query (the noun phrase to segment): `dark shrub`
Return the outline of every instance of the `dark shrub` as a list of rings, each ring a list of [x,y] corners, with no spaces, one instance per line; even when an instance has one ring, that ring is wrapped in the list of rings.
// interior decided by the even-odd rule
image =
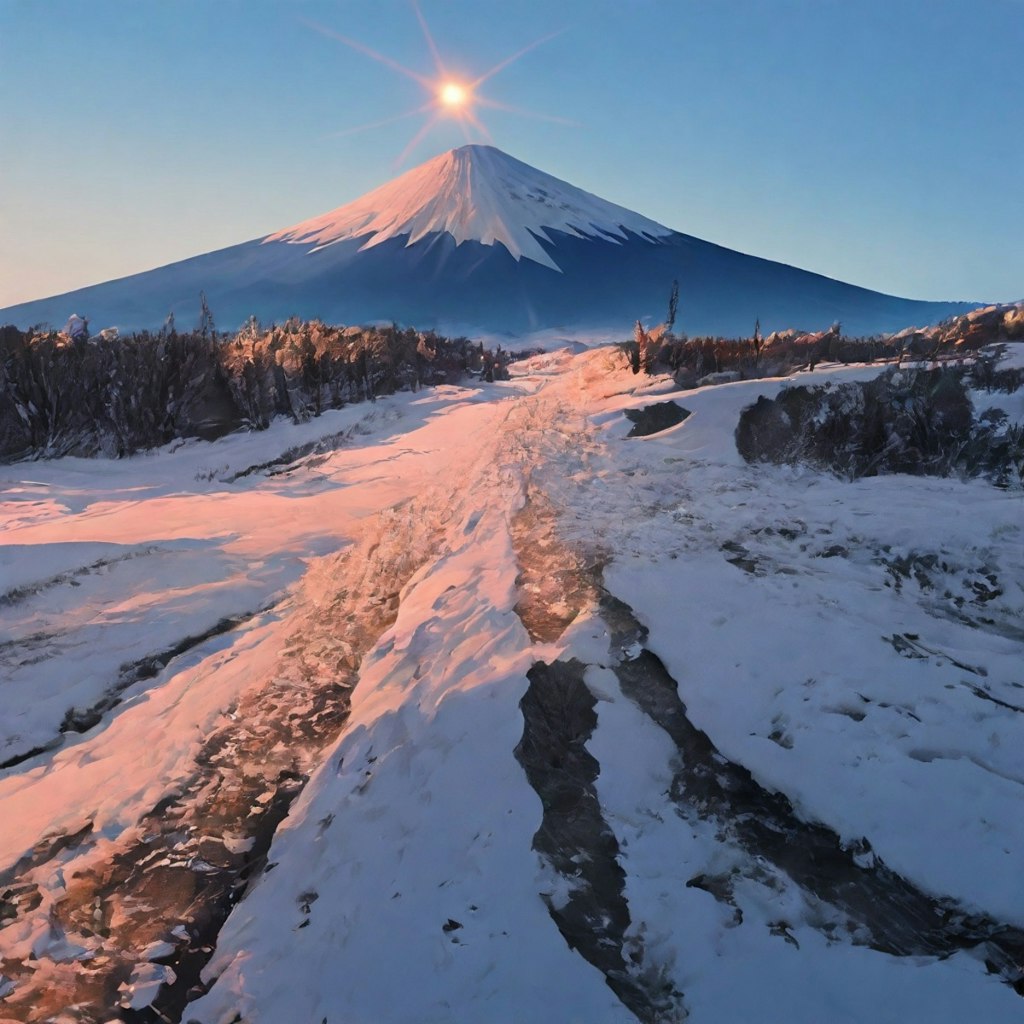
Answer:
[[[976,420],[966,386],[970,370],[953,366],[930,370],[891,370],[870,381],[828,386],[784,388],[774,400],[763,397],[742,411],[735,435],[738,452],[748,461],[796,464],[801,461],[850,478],[886,473],[984,476],[1003,486],[1020,483],[1024,477],[1024,449],[1021,426],[1007,425],[1005,414],[987,413]]]

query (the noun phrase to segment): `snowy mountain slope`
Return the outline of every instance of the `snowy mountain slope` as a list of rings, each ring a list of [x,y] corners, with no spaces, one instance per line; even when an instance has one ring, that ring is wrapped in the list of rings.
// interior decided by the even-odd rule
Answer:
[[[271,608],[173,657],[102,712],[98,723],[0,774],[0,808],[16,828],[0,831],[2,1011],[17,1020],[45,1020],[77,1003],[80,1019],[109,1019],[119,1004],[173,1020],[522,1021],[808,1021],[1016,1020],[1024,914],[1016,870],[1024,845],[1019,664],[1024,589],[1019,496],[982,483],[892,476],[848,482],[808,471],[743,464],[732,440],[740,408],[786,384],[759,380],[676,394],[670,382],[634,377],[617,351],[539,358],[508,384],[399,396],[306,423],[110,463],[65,460],[3,468],[4,570],[22,595],[0,605],[5,654],[23,675],[14,720],[47,736],[59,705],[34,706],[29,687],[63,678],[79,700],[74,657],[51,639],[32,647],[31,615],[76,638],[79,659],[122,644],[118,618],[162,652],[174,630],[194,632],[180,605],[196,549],[210,554],[209,572],[196,578],[197,614],[250,612],[253,595]],[[318,432],[360,421],[345,444],[273,474],[236,475]],[[666,433],[629,441],[624,410],[675,399],[692,414]],[[129,575],[131,561],[87,571],[117,542],[139,552],[161,544],[148,591]],[[826,368],[800,380],[866,379],[878,367]],[[92,663],[92,696],[116,679],[116,656]]]
[[[738,253],[667,228],[525,164],[490,146],[466,146],[441,155],[345,206],[270,235],[144,273],[0,310],[0,320],[25,327],[44,321],[60,326],[73,311],[89,317],[92,327],[158,328],[172,310],[182,326],[198,317],[200,291],[205,291],[219,327],[236,329],[252,314],[265,322],[316,318],[338,323],[398,322],[448,332],[521,338],[552,332],[608,340],[627,334],[634,319],[663,320],[672,280],[681,282],[680,327],[691,334],[747,335],[758,318],[764,331],[789,328],[822,329],[839,319],[848,334],[868,334],[933,323],[971,308],[969,303],[920,302],[884,295],[770,261]]]
[[[286,241],[319,249],[346,239],[369,238],[361,245],[361,251],[400,237],[409,247],[430,235],[448,233],[457,245],[470,240],[489,246],[500,244],[518,261],[523,257],[555,270],[561,269],[537,239],[553,242],[553,232],[581,238],[610,238],[625,241],[628,233],[653,239],[673,234],[671,230],[523,163],[490,146],[475,145],[449,151],[408,172],[350,204],[267,237],[263,242]]]

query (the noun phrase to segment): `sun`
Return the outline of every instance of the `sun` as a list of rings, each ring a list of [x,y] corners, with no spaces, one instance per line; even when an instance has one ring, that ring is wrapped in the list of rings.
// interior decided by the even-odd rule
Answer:
[[[482,107],[567,125],[579,126],[576,122],[507,105],[481,95],[478,90],[482,84],[542,44],[562,33],[557,31],[536,40],[514,53],[471,81],[460,81],[447,71],[417,2],[413,0],[413,7],[435,66],[437,77],[431,78],[411,69],[357,41],[304,18],[298,19],[306,26],[417,82],[430,98],[423,105],[382,120],[333,133],[333,137],[344,136],[384,126],[408,118],[426,114],[427,118],[395,161],[399,165],[443,117],[454,119],[460,126],[468,143],[474,134],[489,142],[491,137],[476,111]]]
[[[453,111],[467,106],[471,101],[470,91],[462,84],[453,81],[449,81],[442,84],[438,93],[438,97],[443,107]]]

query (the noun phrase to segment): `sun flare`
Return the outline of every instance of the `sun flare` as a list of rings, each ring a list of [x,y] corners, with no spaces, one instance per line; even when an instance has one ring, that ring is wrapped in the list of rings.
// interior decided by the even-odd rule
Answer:
[[[442,105],[452,111],[467,106],[471,99],[469,91],[466,87],[456,82],[449,81],[442,84],[439,90],[439,98]]]
[[[418,83],[427,92],[428,102],[414,108],[384,119],[333,133],[335,137],[350,135],[388,125],[409,118],[427,114],[427,118],[394,162],[398,166],[442,118],[452,118],[459,124],[468,144],[475,135],[490,143],[490,135],[477,113],[480,107],[566,125],[577,125],[577,122],[508,105],[483,96],[478,90],[482,84],[541,45],[561,34],[559,30],[544,36],[523,47],[471,81],[461,82],[451,77],[444,64],[418,4],[413,0],[413,7],[435,66],[437,77],[433,78],[407,67],[358,41],[304,18],[299,19],[304,25],[325,36],[331,38]]]

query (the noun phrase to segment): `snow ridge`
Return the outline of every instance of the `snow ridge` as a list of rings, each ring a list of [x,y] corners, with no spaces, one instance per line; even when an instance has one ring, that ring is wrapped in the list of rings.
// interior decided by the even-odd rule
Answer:
[[[555,230],[583,238],[599,237],[618,243],[626,240],[628,231],[653,241],[672,234],[672,230],[528,165],[489,145],[468,145],[441,154],[349,204],[265,237],[264,242],[280,241],[311,246],[311,253],[340,241],[368,236],[360,251],[397,237],[408,236],[407,247],[431,234],[448,232],[458,245],[469,239],[487,245],[502,244],[517,261],[525,258],[562,272],[538,240],[554,241],[547,231]]]

